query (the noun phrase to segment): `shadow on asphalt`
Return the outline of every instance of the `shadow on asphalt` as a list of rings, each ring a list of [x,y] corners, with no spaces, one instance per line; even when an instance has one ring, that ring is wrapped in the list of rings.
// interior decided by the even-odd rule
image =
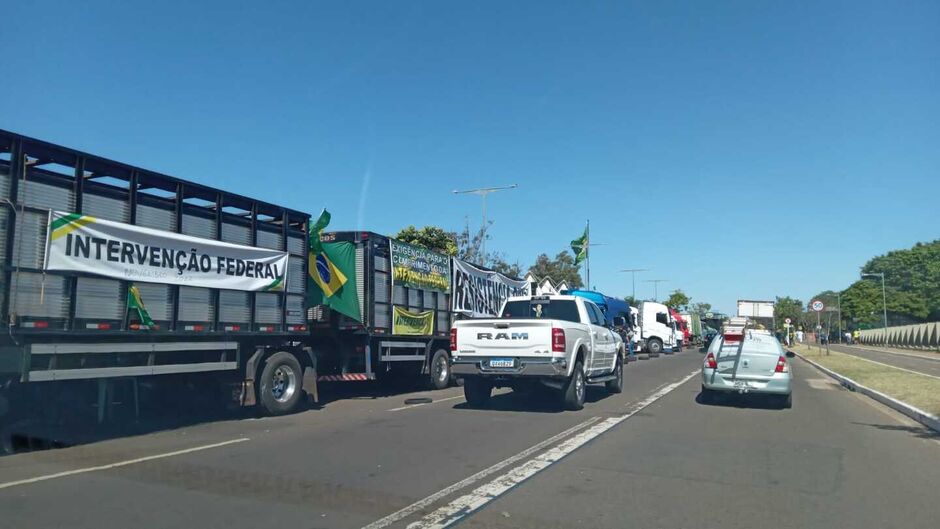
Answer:
[[[562,408],[560,393],[547,388],[538,390],[522,391],[513,391],[493,396],[486,408],[476,408],[465,402],[455,405],[453,409],[462,410],[485,409],[491,411],[541,413],[561,413],[567,411]],[[603,386],[588,386],[585,398],[585,405],[595,403],[612,396]]]
[[[754,394],[720,393],[708,398],[704,397],[702,393],[698,393],[695,397],[695,402],[700,405],[718,407],[757,409],[781,411],[788,409],[771,396]]]
[[[859,422],[852,422],[852,424],[869,427],[884,431],[895,431],[906,432],[920,439],[925,439],[940,440],[940,433],[936,432],[925,426],[920,425],[916,426],[893,424],[878,424]]]
[[[25,417],[10,423],[0,423],[0,457],[10,454],[67,447],[126,437],[179,429],[208,423],[256,418],[262,416],[258,410],[225,403],[217,394],[212,395],[178,385],[166,389],[162,386],[142,387],[139,397],[139,418],[135,418],[131,399],[122,397],[114,409],[113,417],[99,424],[96,417],[96,406],[75,406],[74,401],[43,412],[45,417]],[[359,399],[376,399],[428,390],[427,386],[414,381],[394,381],[388,384],[373,382],[321,383],[319,389],[320,402],[316,404],[306,401],[301,402],[295,414],[310,411],[319,411],[340,400]]]

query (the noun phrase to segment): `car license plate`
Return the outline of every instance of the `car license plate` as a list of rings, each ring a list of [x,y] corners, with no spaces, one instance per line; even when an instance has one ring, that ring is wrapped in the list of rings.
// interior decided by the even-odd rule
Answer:
[[[494,358],[489,361],[489,366],[492,368],[510,368],[514,367],[514,359],[510,358]]]
[[[745,381],[737,380],[735,381],[734,382],[734,388],[737,389],[748,389],[748,383]]]

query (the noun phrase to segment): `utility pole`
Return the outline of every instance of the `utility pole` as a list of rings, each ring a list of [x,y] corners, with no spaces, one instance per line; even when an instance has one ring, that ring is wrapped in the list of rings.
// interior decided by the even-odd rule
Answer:
[[[662,282],[666,282],[669,280],[663,279],[655,279],[651,280],[646,280],[645,282],[653,283],[654,285],[654,301],[658,301],[658,284]]]
[[[841,308],[841,292],[837,292],[838,308],[839,330],[839,342],[842,343],[844,338],[843,331],[842,319]]]
[[[630,272],[632,276],[632,295],[634,302],[636,301],[635,284],[635,276],[636,272],[649,271],[651,269],[634,268],[636,269],[628,269],[620,270],[620,272]]]
[[[478,188],[466,190],[454,190],[452,194],[474,194],[482,197],[482,225],[481,232],[482,236],[481,245],[481,262],[486,260],[486,238],[487,222],[486,199],[488,194],[504,190],[514,189],[518,187],[518,184],[513,184],[509,186]],[[484,261],[478,264],[485,266]]]

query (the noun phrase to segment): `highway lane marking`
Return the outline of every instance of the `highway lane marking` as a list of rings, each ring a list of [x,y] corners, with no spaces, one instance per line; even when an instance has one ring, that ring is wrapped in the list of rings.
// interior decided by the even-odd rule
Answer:
[[[843,353],[858,359],[868,362],[907,372],[940,380],[940,376],[937,376],[921,372],[892,365],[876,361],[849,353]]]
[[[538,452],[564,438],[599,421],[601,417],[592,417],[521,452],[447,487],[408,506],[366,526],[362,529],[381,529],[408,517],[415,513],[424,509],[441,499],[473,484],[482,479]]]
[[[578,433],[508,472],[441,507],[415,522],[408,525],[408,529],[439,529],[447,527],[464,519],[526,480],[565,457],[587,443],[651,405],[701,373],[701,369],[697,369],[685,377],[656,391],[647,397],[631,406],[626,414],[616,417],[606,419]]]
[[[431,402],[427,402],[408,405],[403,406],[387,410],[391,412],[396,411],[400,411],[431,404],[465,398],[463,395],[460,395],[451,397],[439,399],[435,399]]]
[[[845,344],[840,344],[840,346],[849,349],[853,349],[870,352],[874,352],[888,354],[905,357],[910,357],[940,362],[940,355],[929,356],[917,354],[912,352],[893,351],[869,347],[844,345]]]
[[[156,460],[229,445],[244,442],[250,440],[249,438],[238,438],[231,440],[164,453],[103,465],[78,469],[24,479],[10,482],[0,483],[0,489],[4,489],[29,484],[86,473],[111,469]]]

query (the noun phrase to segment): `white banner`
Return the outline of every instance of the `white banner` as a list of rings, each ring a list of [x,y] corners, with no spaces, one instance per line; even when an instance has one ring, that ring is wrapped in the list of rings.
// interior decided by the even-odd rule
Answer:
[[[500,273],[485,271],[457,259],[453,259],[452,304],[452,312],[468,315],[472,317],[497,317],[500,309],[507,298],[513,296],[529,295],[529,283],[523,280],[513,280]]]
[[[251,291],[282,291],[286,283],[288,256],[286,252],[234,244],[101,219],[89,216],[52,211],[49,216],[44,269],[54,271],[81,272],[129,281],[144,282]]]

